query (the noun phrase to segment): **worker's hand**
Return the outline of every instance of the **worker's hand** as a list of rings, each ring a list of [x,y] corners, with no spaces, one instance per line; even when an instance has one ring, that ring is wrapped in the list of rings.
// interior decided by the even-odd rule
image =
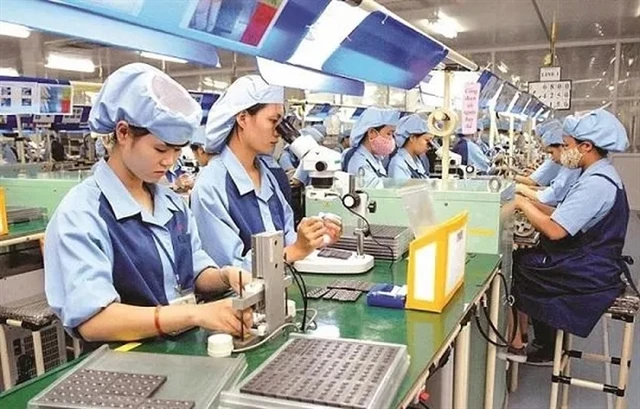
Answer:
[[[242,312],[232,309],[232,301],[229,297],[222,300],[214,302],[196,305],[196,322],[198,326],[213,331],[221,331],[235,336],[239,336],[241,331],[241,325],[244,325],[244,333],[248,333],[253,324],[253,318],[251,309]]]
[[[303,258],[314,250],[322,246],[323,244],[323,236],[328,233],[323,220],[317,216],[312,218],[303,218],[298,227],[297,231],[298,235],[296,243],[294,245],[301,253],[306,254]]]
[[[193,188],[194,184],[194,180],[190,175],[186,174],[181,174],[178,178],[175,183],[177,188],[181,189],[182,190],[188,190]]]
[[[525,197],[521,195],[516,195],[514,201],[516,210],[517,209],[522,209],[524,205],[528,202],[528,199]]]
[[[327,232],[324,237],[323,244],[327,246],[337,243],[341,237],[343,232],[343,227],[341,218],[339,216],[331,214],[323,214],[322,218],[324,225],[327,230]]]
[[[515,188],[516,192],[522,194],[525,189],[525,186],[523,184],[519,183],[517,183]]]
[[[242,288],[249,284],[252,280],[252,274],[238,267],[232,266],[226,266],[221,269],[221,274],[223,274],[223,281],[228,284],[236,293],[240,294],[240,282],[242,282]]]

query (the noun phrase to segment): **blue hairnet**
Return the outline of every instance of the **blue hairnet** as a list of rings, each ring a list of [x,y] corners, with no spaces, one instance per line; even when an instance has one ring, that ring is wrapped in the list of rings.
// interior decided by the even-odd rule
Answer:
[[[199,126],[193,134],[191,139],[191,143],[192,145],[196,145],[204,147],[206,142],[205,133],[205,126]]]
[[[338,136],[338,142],[341,143],[345,140],[343,139],[349,139],[350,137],[351,130],[343,130]]]
[[[497,126],[499,130],[506,131],[508,131],[510,127],[510,121],[506,119],[499,119],[497,122]]]
[[[91,109],[88,122],[91,130],[98,133],[107,134],[114,132],[118,121],[124,121],[133,126],[144,128],[164,142],[171,145],[183,145],[188,143],[193,133],[200,123],[202,116],[202,110],[200,106],[183,87],[160,70],[143,63],[133,63],[124,66],[112,73],[106,80]]]
[[[617,118],[609,112],[603,109],[597,109],[583,116],[571,115],[565,118],[562,126],[564,133],[573,137],[579,140],[586,140],[591,141],[595,146],[607,151],[616,152],[623,152],[627,149],[629,144],[626,132],[623,126]]]
[[[210,110],[207,121],[205,133],[206,142],[205,149],[208,152],[215,153],[220,152],[234,126],[236,115],[245,110],[257,104],[268,104],[272,103],[279,104],[284,104],[284,87],[269,85],[259,75],[248,75],[240,78],[230,85],[225,92],[214,104]]]
[[[306,127],[300,130],[300,133],[309,135],[318,143],[319,143],[323,140],[324,136],[315,126],[311,126],[313,127]]]
[[[478,119],[477,124],[477,129],[480,131],[491,128],[490,127],[490,118],[485,117],[481,119]]]
[[[394,135],[397,147],[402,147],[410,136],[415,134],[420,135],[424,134],[428,132],[426,121],[425,121],[417,114],[411,114],[400,119],[396,127]]]
[[[540,136],[544,147],[547,147],[551,145],[560,144],[564,144],[562,137],[563,136],[562,125],[560,121],[556,119],[552,119],[542,123],[537,126],[536,129]]]
[[[321,124],[316,124],[311,127],[315,129],[324,137],[327,135],[327,129],[325,125]]]
[[[351,131],[350,135],[351,141],[351,145],[355,147],[359,146],[365,135],[369,129],[381,126],[395,126],[399,119],[400,114],[397,110],[374,108],[376,107],[370,107],[365,110],[358,119]]]

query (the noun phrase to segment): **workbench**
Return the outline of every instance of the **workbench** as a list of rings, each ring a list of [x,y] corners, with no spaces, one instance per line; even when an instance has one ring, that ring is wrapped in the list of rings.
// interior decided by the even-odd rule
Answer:
[[[501,258],[496,255],[470,254],[467,259],[464,284],[441,314],[417,311],[388,309],[367,306],[365,294],[356,303],[345,303],[323,300],[309,301],[309,307],[317,310],[317,330],[311,332],[315,335],[340,337],[403,344],[407,345],[411,360],[410,367],[393,401],[393,407],[405,407],[422,389],[433,367],[451,347],[455,345],[454,382],[455,408],[495,408],[493,393],[495,381],[495,349],[479,336],[472,336],[472,324],[469,320],[471,306],[478,303],[491,288],[492,319],[497,320],[500,286],[497,275]],[[143,342],[134,351],[184,355],[208,355],[206,342],[209,332],[199,329],[194,329],[173,339],[154,339]],[[394,264],[390,271],[388,262],[378,262],[373,270],[367,274],[350,276],[320,275],[305,275],[306,287],[319,287],[329,283],[337,278],[396,284],[401,285],[406,283],[407,262],[403,260]],[[82,357],[16,387],[0,395],[0,407],[13,409],[25,408],[29,400],[78,363]],[[245,375],[249,374],[275,352],[287,339],[287,335],[279,335],[265,345],[245,354],[249,365]],[[297,301],[298,309],[302,306],[299,292],[291,289],[289,297]]]
[[[41,219],[32,221],[14,224],[9,224],[9,233],[5,235],[0,236],[0,247],[9,246],[27,242],[40,240],[44,237],[47,221],[46,219]]]

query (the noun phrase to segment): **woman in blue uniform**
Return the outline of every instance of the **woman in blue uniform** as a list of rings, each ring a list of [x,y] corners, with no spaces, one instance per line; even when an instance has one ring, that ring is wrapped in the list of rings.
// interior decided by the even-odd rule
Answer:
[[[516,192],[530,199],[549,206],[556,206],[563,201],[570,189],[577,181],[581,173],[581,169],[572,169],[562,166],[557,176],[550,182],[549,186],[543,189],[536,189],[523,184],[516,184]],[[544,133],[541,135],[542,143],[554,162],[560,165],[564,142],[563,137],[562,124],[556,120],[546,127]]]
[[[568,116],[563,123],[565,149],[561,158],[562,165],[571,169],[582,169],[581,176],[557,208],[544,210],[522,196],[516,196],[516,207],[521,209],[531,223],[542,235],[540,245],[534,248],[514,252],[513,289],[517,308],[533,318],[537,349],[528,355],[527,363],[539,364],[552,361],[555,329],[560,329],[582,337],[588,336],[599,319],[625,287],[620,276],[622,272],[630,279],[628,269],[622,257],[629,216],[629,207],[622,181],[607,157],[608,152],[623,152],[629,146],[626,133],[621,123],[610,113],[604,110],[596,110],[582,117]]]
[[[206,149],[211,152],[219,152],[203,170],[192,192],[191,203],[205,251],[218,263],[240,266],[247,269],[251,269],[251,236],[266,231],[283,231],[285,243],[285,256],[288,262],[300,260],[322,245],[327,229],[321,220],[304,218],[295,231],[292,209],[285,198],[276,178],[259,155],[271,155],[279,139],[276,128],[284,113],[284,91],[282,87],[268,85],[260,76],[245,76],[233,83],[210,110],[206,128]]]
[[[399,112],[395,110],[383,109],[371,107],[364,111],[352,129],[350,138],[351,147],[343,156],[343,170],[353,175],[358,175],[358,170],[363,169],[364,173],[363,187],[382,187],[382,179],[388,176],[383,161],[395,150],[395,141],[393,135],[394,130],[399,118]]]
[[[491,161],[483,152],[479,145],[474,141],[475,135],[468,135],[462,134],[461,130],[458,130],[457,135],[458,140],[452,149],[453,152],[462,156],[462,165],[473,165],[479,174],[485,174],[489,172],[491,165]]]
[[[426,153],[430,145],[432,137],[427,131],[427,126],[425,121],[417,114],[413,114],[404,117],[399,120],[395,133],[395,140],[398,148],[396,152],[392,157],[388,167],[388,176],[396,180],[419,179],[428,179],[428,174],[420,158]]]
[[[536,187],[545,187],[549,186],[552,180],[557,176],[561,169],[561,165],[551,158],[546,158],[539,167],[528,176],[515,176],[516,183]],[[559,121],[555,120],[549,120],[536,126],[536,132],[542,137],[546,132],[548,127],[549,128],[557,127]],[[546,148],[545,140],[543,138],[542,143],[544,148]]]
[[[225,290],[231,285],[238,291],[239,270],[235,268],[220,269],[202,249],[194,219],[182,199],[167,188],[156,183],[173,163],[199,123],[202,115],[200,107],[180,85],[160,71],[145,64],[136,63],[119,68],[105,82],[90,113],[89,123],[92,131],[112,135],[113,146],[108,162],[100,161],[93,176],[72,189],[61,202],[47,227],[44,259],[45,267],[45,286],[48,302],[67,330],[89,341],[134,340],[183,330],[195,326],[237,334],[243,324],[249,329],[251,323],[251,313],[239,318],[228,300],[196,305],[193,293]],[[247,273],[242,280],[251,279]]]

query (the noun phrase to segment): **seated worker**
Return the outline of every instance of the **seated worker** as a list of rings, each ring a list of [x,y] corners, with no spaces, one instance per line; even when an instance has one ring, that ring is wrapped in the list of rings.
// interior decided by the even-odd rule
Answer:
[[[411,114],[400,119],[394,133],[396,144],[398,148],[396,152],[392,157],[388,167],[388,176],[396,180],[417,179],[428,179],[428,173],[419,157],[426,154],[431,142],[432,136],[427,133],[427,124],[418,114]]]
[[[300,163],[300,160],[296,156],[291,150],[290,146],[287,144],[283,149],[278,159],[278,163],[283,170],[289,175],[293,174]]]
[[[268,85],[260,76],[253,75],[240,78],[232,84],[210,110],[206,127],[206,149],[211,152],[219,152],[202,171],[203,175],[197,179],[191,198],[191,203],[205,251],[217,262],[251,269],[251,235],[279,230],[284,232],[285,259],[291,263],[304,258],[323,244],[323,234],[331,234],[323,222],[316,218],[304,218],[295,232],[292,209],[285,198],[276,178],[259,156],[271,155],[280,137],[276,129],[284,113],[284,91],[282,87]]]
[[[334,149],[339,152],[343,152],[347,150],[350,146],[350,130],[346,130],[339,133],[338,138],[338,143]]]
[[[362,187],[382,187],[382,179],[388,176],[382,161],[395,150],[395,141],[393,135],[394,129],[399,119],[399,111],[370,107],[363,112],[352,129],[350,136],[352,147],[343,157],[342,167],[344,171],[356,176],[360,168],[364,170],[364,179]]]
[[[485,174],[489,172],[491,165],[491,161],[482,151],[479,145],[475,142],[476,138],[475,134],[468,135],[462,134],[460,128],[457,133],[457,141],[452,150],[455,154],[456,153],[462,157],[462,165],[473,165],[475,168],[478,174]]]
[[[195,326],[239,335],[241,325],[251,327],[251,314],[247,312],[240,320],[229,299],[205,304],[175,304],[187,299],[195,301],[192,293],[222,291],[232,287],[239,291],[239,270],[235,268],[219,268],[202,249],[192,214],[178,195],[156,183],[173,163],[201,120],[201,108],[183,87],[156,68],[135,62],[120,68],[107,78],[90,112],[89,124],[92,131],[112,135],[113,144],[108,162],[99,161],[94,174],[70,190],[58,207],[46,229],[44,255],[46,296],[49,304],[67,330],[88,341],[129,341],[180,331]],[[251,276],[245,271],[242,282],[249,282]]]
[[[562,166],[572,169],[583,169],[580,178],[556,209],[537,205],[517,194],[515,204],[541,234],[540,245],[535,248],[515,251],[513,265],[513,292],[517,309],[532,317],[536,339],[534,343],[540,347],[527,355],[527,363],[540,364],[553,360],[555,330],[559,329],[586,338],[603,314],[625,287],[620,275],[624,273],[630,281],[629,271],[622,257],[629,216],[629,208],[623,184],[614,167],[607,158],[608,152],[624,152],[629,145],[625,130],[615,116],[600,108],[582,117],[568,116],[563,123],[565,149],[561,157]]]
[[[534,186],[545,187],[549,186],[552,180],[557,176],[562,166],[551,158],[547,158],[535,171],[528,176],[515,176],[515,182],[529,186]],[[537,133],[541,136],[545,134],[548,127],[557,127],[556,120],[549,120],[538,125],[536,128]],[[546,146],[543,139],[543,146]]]
[[[516,192],[532,200],[551,206],[556,206],[563,201],[571,187],[576,183],[582,172],[580,168],[576,169],[572,169],[562,166],[557,176],[551,181],[549,186],[541,190],[537,190],[524,184],[516,184]],[[554,125],[550,125],[545,128],[545,132],[541,136],[543,145],[555,163],[560,164],[563,150],[562,125],[559,121],[555,120]]]

